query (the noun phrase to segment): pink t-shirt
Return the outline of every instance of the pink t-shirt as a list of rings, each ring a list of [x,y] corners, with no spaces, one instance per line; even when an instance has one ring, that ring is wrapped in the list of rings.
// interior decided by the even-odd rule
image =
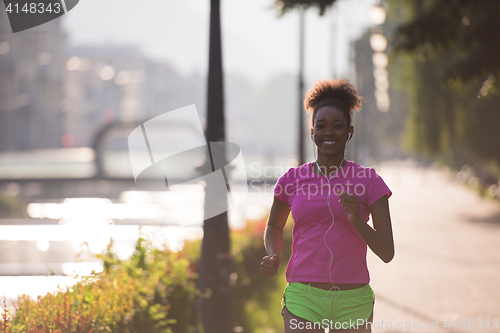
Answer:
[[[348,160],[346,165],[331,177],[330,184],[331,188],[330,203],[331,209],[335,219],[332,228],[327,232],[332,224],[332,217],[327,202],[329,185],[326,178],[313,172],[313,162],[308,162],[296,168],[291,168],[277,180],[274,190],[275,197],[291,206],[291,211],[294,222],[292,234],[292,254],[286,269],[286,282],[320,282],[331,283],[329,272],[332,256],[325,244],[324,238],[326,233],[326,242],[333,254],[333,260],[331,271],[332,280],[336,283],[369,283],[370,279],[366,262],[367,244],[349,220],[342,206],[338,201],[337,189],[356,195],[360,201],[360,215],[363,220],[368,221],[370,213],[369,206],[386,194],[389,198],[393,194],[383,180],[372,168],[368,168]]]

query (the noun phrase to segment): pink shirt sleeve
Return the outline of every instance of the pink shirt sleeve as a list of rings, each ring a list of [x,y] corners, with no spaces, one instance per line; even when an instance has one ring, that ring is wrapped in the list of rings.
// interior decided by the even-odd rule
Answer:
[[[376,172],[374,168],[370,168],[370,174],[367,191],[367,196],[368,206],[370,206],[384,195],[386,195],[389,199],[392,194],[392,192],[381,177]]]
[[[274,196],[283,202],[288,204],[290,205],[291,204],[289,200],[290,191],[291,190],[286,187],[289,183],[290,179],[290,174],[293,170],[295,168],[291,168],[280,177],[277,181],[274,188]]]

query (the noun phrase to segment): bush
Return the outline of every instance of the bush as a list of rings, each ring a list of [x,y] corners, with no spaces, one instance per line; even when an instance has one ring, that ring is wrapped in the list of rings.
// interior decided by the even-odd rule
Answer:
[[[197,298],[200,294],[196,287],[198,276],[196,272],[200,258],[201,240],[186,241],[182,251],[176,252],[166,249],[152,249],[149,241],[139,238],[133,256],[128,260],[121,261],[112,250],[112,240],[103,254],[98,256],[103,262],[104,271],[98,274],[94,273],[72,287],[33,300],[25,295],[19,296],[13,317],[6,323],[8,313],[4,310],[4,332],[26,332],[30,333],[45,332],[74,332],[83,333],[106,332],[129,333],[186,333],[195,331],[196,320]],[[248,222],[246,229],[231,232],[234,277],[233,298],[236,311],[236,324],[242,327],[244,332],[264,332],[281,331],[283,326],[281,315],[280,301],[286,282],[284,276],[286,263],[291,255],[291,225],[285,227],[282,256],[282,266],[277,276],[271,278],[261,275],[260,263],[266,252],[262,242],[266,220]]]
[[[149,333],[173,333],[172,328],[175,324],[180,331],[187,332],[192,321],[186,320],[177,320],[172,314],[181,313],[180,305],[193,310],[197,292],[195,285],[196,275],[190,268],[190,262],[182,252],[176,253],[167,249],[163,250],[149,249],[146,240],[139,238],[135,252],[130,260],[122,262],[111,250],[112,241],[106,253],[100,256],[104,263],[104,271],[86,278],[67,290],[41,296],[35,301],[24,295],[20,296],[15,307],[16,311],[5,332],[76,332],[80,333],[109,332],[130,333],[134,332]],[[181,318],[186,318],[185,313]]]
[[[232,231],[232,246],[234,270],[238,276],[233,291],[233,298],[235,303],[237,324],[243,328],[244,332],[262,333],[283,330],[283,320],[281,316],[281,300],[283,291],[286,285],[285,272],[286,265],[291,255],[291,223],[287,223],[284,231],[280,270],[276,276],[270,277],[262,275],[260,265],[262,259],[267,253],[264,246],[263,238],[266,220],[249,221],[245,230]]]

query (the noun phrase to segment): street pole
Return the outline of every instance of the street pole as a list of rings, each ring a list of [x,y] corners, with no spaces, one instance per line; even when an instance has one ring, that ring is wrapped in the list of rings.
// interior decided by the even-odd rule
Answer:
[[[303,104],[304,86],[304,36],[305,24],[304,19],[305,13],[304,7],[300,4],[299,11],[299,75],[298,90],[299,94],[298,123],[298,164],[301,165],[305,163],[304,140],[304,108]]]
[[[329,39],[329,49],[330,67],[331,65],[330,71],[333,79],[337,79],[337,64],[336,64],[338,56],[337,35],[337,30],[339,29],[337,20],[339,16],[337,12],[336,6],[332,6],[331,15],[331,28],[330,26],[331,35]]]
[[[229,333],[234,331],[233,310],[230,284],[231,264],[229,231],[227,209],[222,209],[224,213],[205,219],[203,227],[204,232],[199,273],[199,289],[206,295],[201,297],[201,317],[204,333]],[[212,142],[225,142],[225,130],[223,106],[223,80],[220,19],[220,0],[211,0],[210,26],[209,65],[208,79],[206,139],[208,144]],[[224,199],[210,194],[212,190],[208,181],[205,190],[205,212],[210,211],[209,207],[226,207],[228,203]],[[205,161],[206,165],[211,167],[213,172],[213,161]]]

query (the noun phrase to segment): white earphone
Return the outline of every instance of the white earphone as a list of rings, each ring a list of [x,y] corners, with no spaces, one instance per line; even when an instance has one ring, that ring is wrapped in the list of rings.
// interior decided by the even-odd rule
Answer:
[[[316,165],[319,171],[326,179],[328,183],[329,191],[328,189],[327,204],[332,217],[332,223],[328,229],[325,233],[324,238],[324,243],[331,255],[331,260],[329,268],[329,273],[330,279],[332,286],[326,293],[326,295],[322,298],[317,298],[312,294],[311,289],[311,283],[309,283],[309,292],[311,297],[317,301],[322,301],[326,299],[332,290],[332,295],[330,299],[332,301],[337,298],[340,294],[340,288],[334,284],[331,274],[332,264],[333,266],[334,257],[332,251],[328,245],[326,241],[327,234],[334,224],[335,218],[331,208],[330,203],[331,185],[330,180],[333,179],[326,176],[321,170],[316,160]],[[347,140],[351,140],[351,134],[349,131]],[[313,133],[311,133],[311,139],[314,143]],[[344,159],[344,157],[339,166],[339,169]]]

